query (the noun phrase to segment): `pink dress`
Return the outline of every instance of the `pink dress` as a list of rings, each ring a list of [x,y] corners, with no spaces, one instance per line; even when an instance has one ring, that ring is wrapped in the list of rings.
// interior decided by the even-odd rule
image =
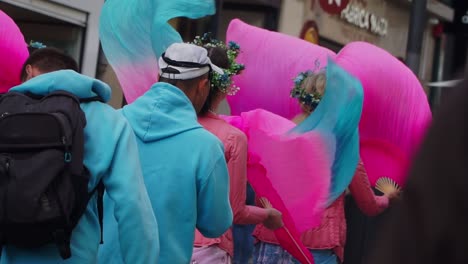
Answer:
[[[344,193],[324,212],[321,224],[318,228],[311,229],[303,233],[301,237],[302,241],[307,248],[312,249],[332,249],[342,262],[344,255],[344,249],[346,238],[346,222],[344,208]],[[362,162],[360,162],[355,175],[349,187],[350,193],[354,198],[359,208],[368,216],[374,216],[385,210],[389,204],[388,198],[384,196],[375,196],[368,179]],[[257,240],[268,243],[278,244],[274,233],[266,228],[262,225],[257,225],[254,234]]]
[[[227,163],[230,179],[230,201],[233,212],[235,224],[258,224],[263,222],[268,216],[267,210],[259,207],[246,205],[247,167],[247,138],[244,133],[229,124],[214,114],[209,113],[205,116],[199,118],[198,122],[209,131],[218,137],[223,142],[225,149],[225,156]],[[216,245],[233,256],[233,242],[231,229],[219,238],[211,239],[204,237],[196,230],[194,245],[198,247]]]

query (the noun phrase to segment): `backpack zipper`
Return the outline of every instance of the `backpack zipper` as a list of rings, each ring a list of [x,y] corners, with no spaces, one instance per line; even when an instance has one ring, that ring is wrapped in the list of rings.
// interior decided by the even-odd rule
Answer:
[[[64,146],[65,150],[64,157],[64,161],[67,163],[71,162],[72,159],[72,155],[70,151],[69,146],[67,143],[66,136],[62,136],[62,143]]]

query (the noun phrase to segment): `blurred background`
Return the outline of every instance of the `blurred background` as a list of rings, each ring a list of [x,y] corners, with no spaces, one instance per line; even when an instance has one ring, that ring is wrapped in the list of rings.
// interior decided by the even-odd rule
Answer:
[[[429,86],[428,83],[455,79],[454,73],[461,72],[467,63],[468,37],[468,0],[216,0],[217,13],[213,16],[197,20],[178,18],[169,22],[181,33],[185,41],[190,41],[197,35],[210,31],[223,40],[229,22],[234,18],[238,18],[252,25],[298,37],[325,47],[337,52],[346,44],[353,41],[364,41],[372,43],[383,48],[406,63],[417,75],[424,85],[431,104],[434,109],[450,90],[446,87]],[[99,0],[0,0],[0,9],[12,17],[21,29],[27,41],[38,41],[48,46],[54,46],[64,50],[78,61],[82,73],[108,82],[113,88],[112,106],[119,108],[124,103],[118,82],[107,62],[99,44],[98,27],[100,11],[105,1]]]
[[[178,18],[171,20],[170,24],[179,31],[185,41],[192,41],[195,37],[209,31],[224,41],[227,28],[231,19],[238,18],[252,25],[294,36],[337,52],[346,44],[353,41],[366,41],[381,47],[402,61],[416,74],[423,85],[433,111],[437,111],[438,104],[451,92],[451,85],[446,82],[459,78],[468,63],[468,0],[216,0],[217,11],[215,15],[197,20]],[[36,41],[62,49],[78,61],[81,73],[103,80],[111,86],[113,91],[111,105],[116,108],[120,108],[126,103],[119,84],[100,47],[98,27],[100,11],[105,0],[0,0],[0,9],[13,18],[23,32],[27,42]],[[346,208],[346,216],[349,228],[345,259],[347,264],[362,264],[364,252],[372,249],[376,226],[385,215],[375,218],[365,217],[359,210],[351,197],[347,197]],[[220,113],[229,114],[229,107],[224,103]]]

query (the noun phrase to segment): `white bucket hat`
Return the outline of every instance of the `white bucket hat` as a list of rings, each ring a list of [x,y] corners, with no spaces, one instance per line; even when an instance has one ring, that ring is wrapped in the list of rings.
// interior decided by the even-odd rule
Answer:
[[[219,67],[213,64],[209,58],[205,48],[191,44],[185,43],[173,43],[159,59],[159,72],[160,76],[169,79],[186,80],[195,78],[212,71],[216,72],[221,75],[224,74],[223,70]]]

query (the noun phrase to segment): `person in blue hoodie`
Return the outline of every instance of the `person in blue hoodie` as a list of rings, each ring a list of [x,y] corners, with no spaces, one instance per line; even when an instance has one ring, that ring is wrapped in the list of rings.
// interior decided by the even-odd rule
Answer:
[[[224,72],[219,68],[212,64],[205,49],[191,44],[175,43],[170,46],[159,60],[160,78],[147,92],[131,104],[124,107],[121,113],[127,118],[137,137],[138,144],[144,179],[159,226],[160,252],[160,264],[189,264],[191,259],[195,229],[196,227],[205,237],[214,238],[219,237],[231,226],[233,217],[229,201],[229,184],[227,167],[222,143],[212,134],[203,128],[197,121],[197,113],[202,108],[210,89],[209,75],[211,71]],[[119,263],[119,258],[114,250],[117,246],[119,240],[115,239],[110,243],[105,243],[100,247],[99,263]],[[108,217],[109,201],[105,196],[104,203],[106,208],[104,228],[106,236],[116,236],[116,229],[111,229],[114,219]]]
[[[91,176],[88,187],[89,192],[93,191],[100,180],[104,183],[107,197],[115,203],[112,213],[118,221],[117,227],[121,248],[121,253],[126,263],[157,263],[159,251],[158,227],[144,183],[142,175],[135,136],[128,122],[110,106],[102,102],[95,101],[80,104],[88,122],[84,130],[84,164],[90,172]],[[98,248],[100,241],[100,226],[98,222],[96,195],[90,200],[86,210],[72,233],[71,244],[72,257],[64,261],[60,256],[56,246],[52,244],[36,249],[22,249],[11,246],[3,246],[0,264],[15,263],[28,264],[57,263],[80,264],[97,263]],[[111,97],[111,90],[108,85],[100,81],[80,74],[71,70],[61,70],[39,75],[20,85],[12,88],[11,91],[41,95],[45,95],[58,90],[65,90],[80,98],[88,98],[98,96],[106,103]]]

